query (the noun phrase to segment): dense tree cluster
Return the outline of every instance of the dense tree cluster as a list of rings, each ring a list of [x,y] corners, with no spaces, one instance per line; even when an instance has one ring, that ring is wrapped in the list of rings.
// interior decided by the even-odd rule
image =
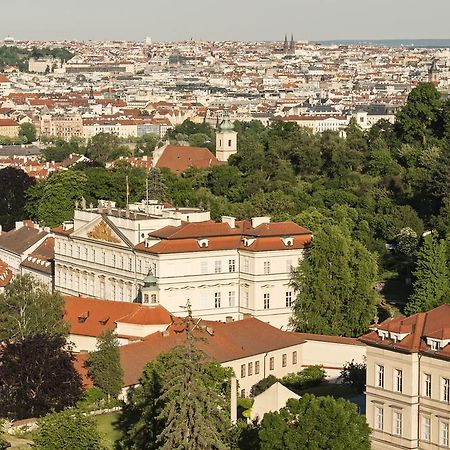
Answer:
[[[5,45],[0,47],[0,72],[7,66],[17,66],[22,71],[28,71],[28,62],[30,58],[54,57],[65,62],[72,58],[74,56],[71,52],[64,48],[38,48],[34,47],[30,50],[25,49],[14,46]]]

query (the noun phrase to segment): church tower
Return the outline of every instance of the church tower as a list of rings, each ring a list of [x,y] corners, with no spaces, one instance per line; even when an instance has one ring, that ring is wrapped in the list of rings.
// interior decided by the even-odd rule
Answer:
[[[429,69],[428,74],[429,82],[434,84],[436,85],[440,83],[439,69],[436,58],[435,60],[434,58],[433,61]]]
[[[289,49],[288,39],[287,34],[285,36],[283,48],[284,53],[287,53]]]
[[[230,156],[237,153],[237,133],[234,129],[233,124],[231,123],[228,110],[225,110],[223,119],[216,134],[216,158],[220,161],[227,161]]]
[[[293,35],[292,33],[289,47],[289,53],[291,54],[295,54],[295,44]]]

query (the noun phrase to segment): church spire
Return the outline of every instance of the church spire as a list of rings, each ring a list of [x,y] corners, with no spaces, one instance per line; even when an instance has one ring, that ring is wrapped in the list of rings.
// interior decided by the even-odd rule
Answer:
[[[288,42],[288,38],[286,33],[285,35],[284,44],[283,48],[284,52],[287,52],[289,48]]]
[[[291,34],[291,37],[289,49],[290,53],[295,53],[295,44],[293,34]]]

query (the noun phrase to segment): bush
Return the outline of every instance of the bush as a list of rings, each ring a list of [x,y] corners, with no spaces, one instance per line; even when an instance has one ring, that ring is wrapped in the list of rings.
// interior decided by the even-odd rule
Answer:
[[[298,373],[291,373],[282,378],[280,381],[282,384],[291,389],[295,389],[299,390],[313,387],[321,384],[325,379],[326,374],[324,370],[321,366],[311,366],[306,368],[302,371]]]
[[[278,380],[275,376],[271,375],[269,375],[269,376],[259,381],[259,382],[252,386],[250,393],[250,397],[254,397],[260,394],[266,390],[271,386],[277,382]]]
[[[102,450],[101,439],[94,418],[86,415],[75,409],[68,409],[58,413],[52,413],[47,415],[38,421],[39,429],[33,434],[34,448],[37,450]]]
[[[364,392],[366,384],[366,363],[355,363],[353,359],[351,362],[347,362],[343,369],[342,368],[340,378],[343,384],[349,386],[356,392],[360,394]]]

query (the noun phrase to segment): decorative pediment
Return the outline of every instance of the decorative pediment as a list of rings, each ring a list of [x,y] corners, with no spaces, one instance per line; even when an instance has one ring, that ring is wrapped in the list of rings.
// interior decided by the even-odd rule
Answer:
[[[121,243],[121,240],[115,235],[111,229],[104,220],[101,220],[92,230],[87,233],[88,237],[98,240],[114,243]]]

